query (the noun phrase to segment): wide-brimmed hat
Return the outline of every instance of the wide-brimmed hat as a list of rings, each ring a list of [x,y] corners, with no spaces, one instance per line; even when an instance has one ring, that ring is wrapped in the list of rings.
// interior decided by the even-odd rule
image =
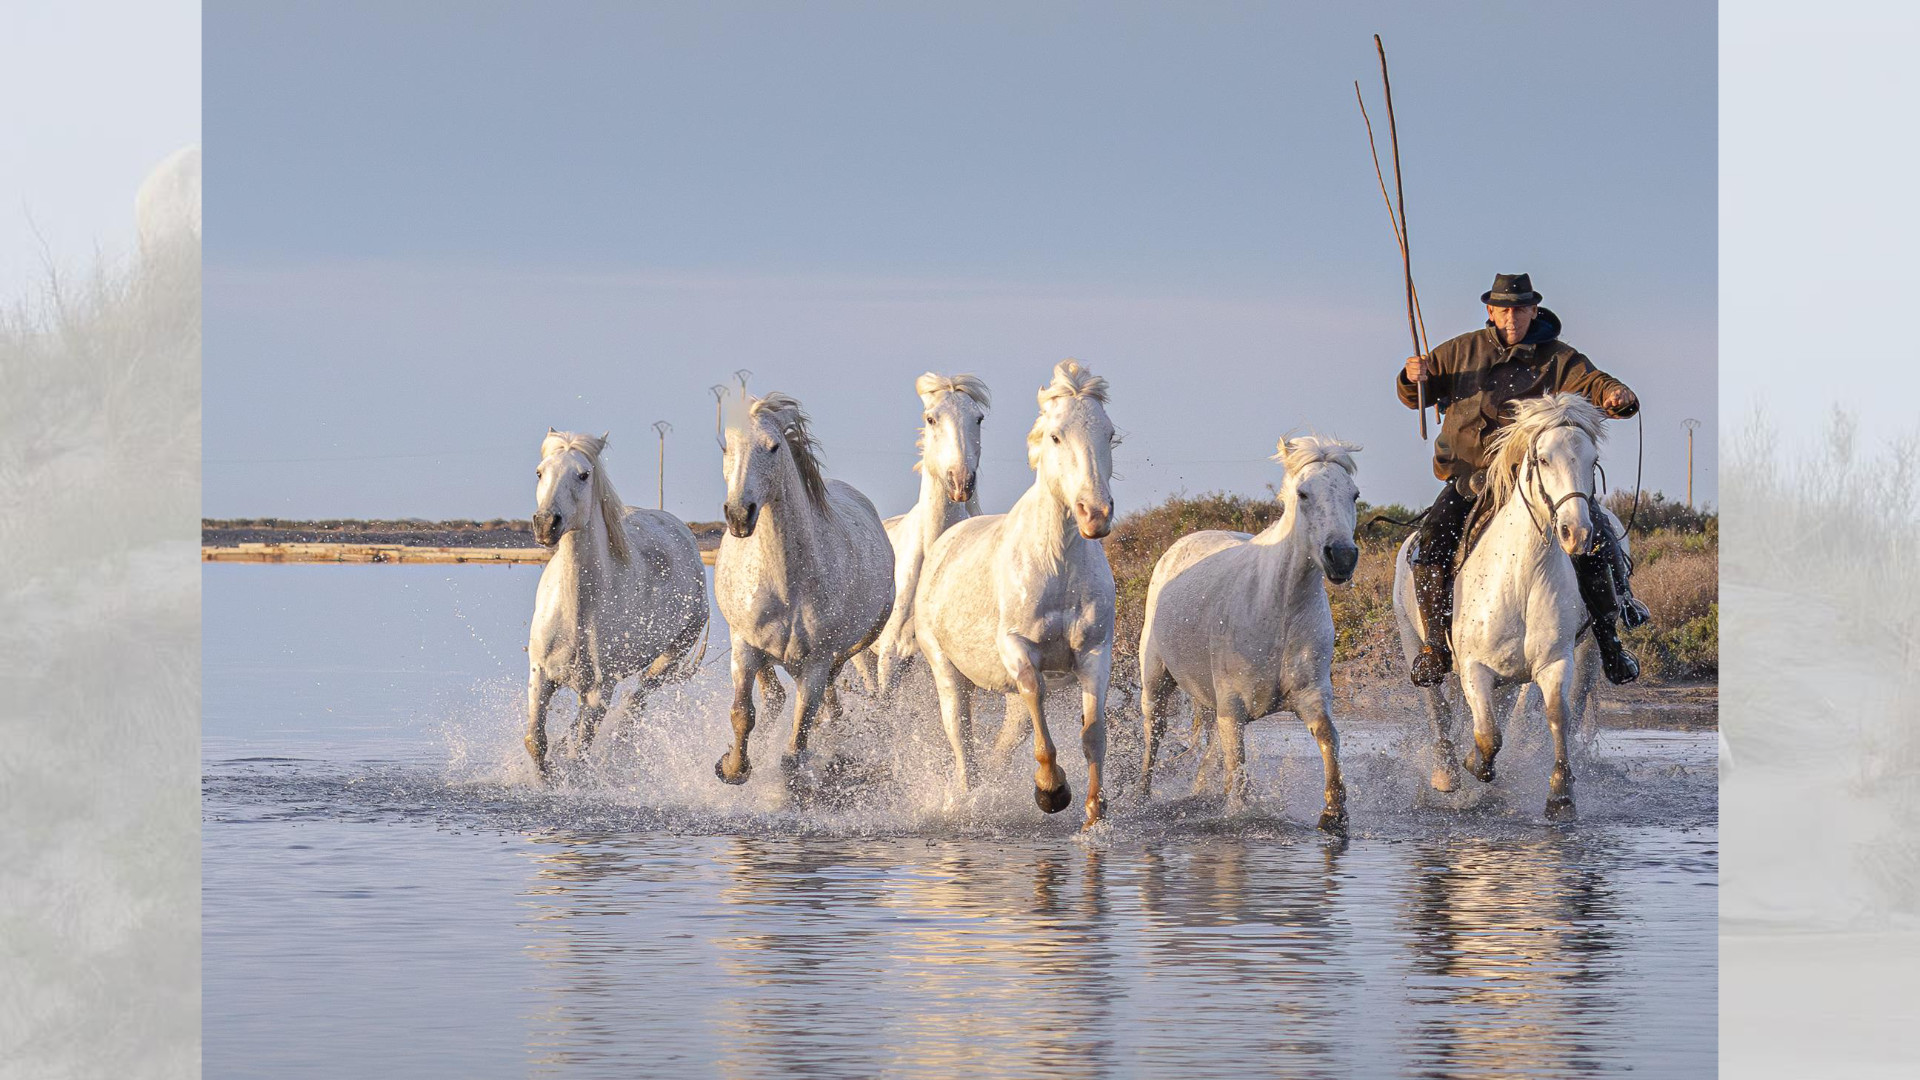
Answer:
[[[1543,297],[1532,289],[1530,275],[1522,274],[1497,274],[1491,290],[1481,295],[1481,303],[1498,307],[1518,307],[1538,304]]]

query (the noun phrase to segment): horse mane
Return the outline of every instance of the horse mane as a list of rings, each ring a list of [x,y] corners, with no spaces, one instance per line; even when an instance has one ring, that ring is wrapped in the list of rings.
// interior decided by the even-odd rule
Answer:
[[[1489,444],[1486,497],[1493,508],[1503,506],[1517,486],[1520,469],[1539,435],[1559,427],[1575,427],[1597,445],[1603,440],[1606,414],[1581,394],[1566,392],[1516,401],[1508,404],[1511,422],[1495,434]]]
[[[1332,438],[1311,434],[1290,439],[1283,439],[1278,443],[1277,453],[1270,459],[1280,463],[1288,477],[1297,478],[1304,469],[1316,463],[1332,463],[1354,476],[1358,468],[1350,455],[1361,450],[1362,446]]]
[[[918,377],[915,383],[915,392],[924,399],[929,398],[937,399],[938,395],[950,392],[962,393],[972,398],[984,408],[991,406],[990,393],[985,383],[975,375],[963,374],[948,376],[929,371]],[[934,402],[930,400],[925,403],[930,407]]]
[[[810,419],[795,398],[779,392],[771,392],[762,397],[752,399],[748,411],[749,416],[767,416],[775,423],[790,453],[800,477],[803,489],[811,502],[824,511],[828,508],[826,482],[821,470],[820,451],[810,429]]]
[[[922,398],[924,407],[931,408],[945,393],[960,393],[974,400],[984,409],[990,407],[990,392],[982,380],[971,374],[948,376],[929,371],[918,377],[915,384],[916,393]],[[915,447],[916,451],[925,452],[925,426],[919,429]],[[916,460],[912,470],[919,472],[922,464]]]
[[[542,460],[567,449],[578,452],[588,459],[591,466],[590,485],[590,498],[599,504],[608,535],[609,550],[618,561],[625,562],[630,558],[630,548],[624,527],[625,505],[612,486],[600,457],[608,441],[607,434],[597,437],[582,433],[554,431],[550,429],[541,446]]]
[[[1043,435],[1041,426],[1045,407],[1050,401],[1072,398],[1087,398],[1102,404],[1107,403],[1108,384],[1105,379],[1094,374],[1076,359],[1068,358],[1056,365],[1050,383],[1037,393],[1037,402],[1042,411],[1027,437],[1030,468],[1037,467],[1037,454]]]

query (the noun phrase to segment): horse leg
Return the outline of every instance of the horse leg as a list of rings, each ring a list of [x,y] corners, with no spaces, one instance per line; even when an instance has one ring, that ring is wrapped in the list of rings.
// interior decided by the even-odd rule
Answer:
[[[860,679],[865,692],[871,697],[878,697],[880,693],[880,678],[878,668],[877,647],[871,647],[854,655],[850,662]]]
[[[1452,734],[1452,710],[1443,693],[1443,685],[1421,688],[1429,718],[1436,761],[1429,781],[1434,791],[1449,793],[1457,789],[1459,782],[1459,769],[1457,753]]]
[[[1102,790],[1106,737],[1105,704],[1109,685],[1111,658],[1105,646],[1079,655],[1076,665],[1082,689],[1082,721],[1081,740],[1088,771],[1088,789],[1086,797],[1084,827],[1089,828],[1098,823],[1104,813],[1105,803]]]
[[[580,695],[579,708],[573,730],[569,756],[573,758],[583,757],[590,747],[597,733],[599,725],[608,712],[616,687],[612,682],[597,679]]]
[[[748,738],[755,724],[755,716],[752,689],[757,678],[765,688],[769,680],[766,654],[743,641],[735,634],[731,652],[731,673],[734,695],[730,716],[733,733],[733,742],[730,750],[719,759],[715,767],[716,774],[723,782],[736,785],[745,783],[752,771],[748,753]]]
[[[1159,741],[1164,736],[1166,725],[1165,709],[1176,685],[1157,653],[1144,658],[1142,663],[1143,762],[1137,788],[1137,798],[1143,805],[1151,798],[1151,777]]]
[[[974,769],[971,744],[971,721],[972,687],[952,664],[944,663],[930,663],[939,694],[941,721],[954,759],[954,782],[957,793],[964,793],[970,790]]]
[[[830,688],[834,670],[834,665],[816,662],[802,666],[796,681],[793,728],[787,750],[780,763],[790,779],[805,766],[808,756],[808,742],[812,726]]]
[[[762,694],[764,707],[771,713],[778,713],[785,707],[786,691],[772,665],[763,659],[758,675],[758,681]]]
[[[1196,770],[1191,793],[1196,798],[1207,792],[1211,783],[1211,767],[1219,756],[1220,750],[1218,742],[1212,738],[1213,708],[1194,696],[1190,701],[1192,711],[1189,753],[1194,757]]]
[[[1040,656],[1038,646],[1010,632],[1000,638],[1002,659],[1029,714],[1034,729],[1035,779],[1035,802],[1046,813],[1057,813],[1071,802],[1071,791],[1063,770],[1057,765],[1055,747],[1046,728],[1042,699],[1044,688],[1040,670]]]
[[[1241,702],[1222,699],[1216,708],[1216,732],[1225,776],[1224,787],[1229,815],[1245,810],[1248,794],[1248,780],[1245,768],[1244,732],[1247,721]]]
[[[1502,713],[1495,698],[1494,673],[1482,664],[1468,662],[1460,673],[1460,684],[1472,714],[1475,747],[1465,762],[1467,770],[1483,783],[1492,783],[1495,777],[1494,761],[1502,742],[1500,723]]]
[[[1572,788],[1574,780],[1568,758],[1566,731],[1572,717],[1575,673],[1568,671],[1570,662],[1557,662],[1536,675],[1536,682],[1541,689],[1555,756],[1555,765],[1550,776],[1550,788],[1545,815],[1552,821],[1568,821],[1574,818],[1575,812]]]
[[[548,779],[549,769],[546,757],[548,744],[545,721],[548,705],[558,686],[557,682],[547,678],[538,666],[530,666],[528,701],[528,724],[524,739],[525,745],[532,759],[541,780]]]
[[[1298,696],[1289,706],[1306,724],[1309,733],[1315,740],[1322,757],[1325,780],[1325,808],[1317,823],[1320,830],[1332,833],[1344,833],[1347,823],[1346,794],[1339,761],[1339,738],[1331,716],[1330,705],[1332,694],[1330,682]]]
[[[1002,724],[992,749],[992,762],[995,769],[1003,766],[1014,748],[1026,733],[1027,725],[1024,703],[1018,693],[1008,693],[1004,699],[1005,705]]]

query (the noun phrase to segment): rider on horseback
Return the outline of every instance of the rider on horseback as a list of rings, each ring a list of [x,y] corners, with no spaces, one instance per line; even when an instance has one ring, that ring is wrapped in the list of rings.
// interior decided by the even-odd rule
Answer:
[[[1416,596],[1427,631],[1426,643],[1412,664],[1411,681],[1420,686],[1437,686],[1453,665],[1448,635],[1452,614],[1456,556],[1469,512],[1484,484],[1488,445],[1495,431],[1507,423],[1506,406],[1512,401],[1562,392],[1579,393],[1618,419],[1636,414],[1639,400],[1624,383],[1598,370],[1587,357],[1559,339],[1560,320],[1541,306],[1527,274],[1500,275],[1481,299],[1488,312],[1487,327],[1448,340],[1423,357],[1408,358],[1396,381],[1399,398],[1409,408],[1419,407],[1415,381],[1426,378],[1426,398],[1439,409],[1444,421],[1435,442],[1434,475],[1447,483],[1424,518],[1412,563]],[[1618,685],[1638,678],[1638,665],[1619,640],[1614,620],[1621,617],[1630,628],[1648,620],[1646,609],[1627,592],[1626,562],[1604,515],[1595,515],[1594,550],[1573,558],[1579,589],[1588,609],[1607,678]]]

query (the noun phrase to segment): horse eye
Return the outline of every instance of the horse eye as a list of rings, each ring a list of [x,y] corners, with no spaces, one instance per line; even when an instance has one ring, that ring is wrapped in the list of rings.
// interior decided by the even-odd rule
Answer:
[[[1061,441],[1060,437],[1056,434],[1052,436],[1052,442],[1058,445]]]
[[[771,445],[769,452],[776,454],[780,451],[782,444],[778,442],[776,442]]]
[[[588,479],[589,473],[582,470],[578,475],[579,480],[584,481]]]
[[[929,414],[925,414],[923,417],[923,423],[930,426],[934,423],[933,417]]]

